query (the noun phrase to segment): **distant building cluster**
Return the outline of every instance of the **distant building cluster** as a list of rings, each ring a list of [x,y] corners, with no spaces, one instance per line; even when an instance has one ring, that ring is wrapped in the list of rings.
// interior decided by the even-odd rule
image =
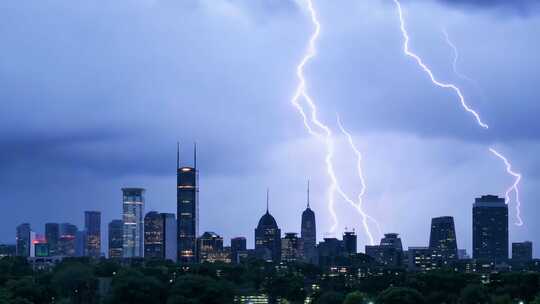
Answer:
[[[307,205],[301,216],[301,227],[300,234],[293,232],[282,233],[277,221],[269,212],[269,195],[267,191],[267,207],[254,230],[254,248],[248,249],[246,238],[242,236],[230,239],[230,246],[224,246],[224,240],[218,233],[207,231],[199,234],[199,187],[195,145],[193,166],[180,166],[179,151],[177,151],[177,193],[176,214],[153,211],[145,213],[145,188],[122,188],[122,218],[113,220],[108,225],[108,257],[117,259],[130,258],[160,259],[183,263],[239,263],[248,259],[258,259],[276,263],[285,262],[306,262],[329,268],[347,265],[354,261],[363,260],[370,264],[385,268],[404,268],[410,271],[426,271],[446,267],[465,272],[506,267],[517,267],[533,261],[532,242],[512,243],[512,258],[509,259],[508,207],[503,198],[487,195],[476,198],[472,207],[472,258],[468,256],[465,250],[458,248],[453,217],[447,216],[432,218],[429,246],[404,248],[398,233],[386,233],[378,245],[365,245],[365,255],[357,252],[357,237],[354,231],[345,231],[341,240],[336,238],[325,238],[317,244],[316,216],[310,205],[309,184],[307,190]],[[85,211],[84,216],[84,229],[80,231],[76,225],[68,223],[46,223],[44,235],[36,234],[27,222],[16,227],[16,245],[0,245],[0,256],[16,255],[31,258],[70,257],[85,256],[95,258],[102,257],[101,216],[100,211]]]
[[[15,255],[26,257],[50,257],[54,256],[71,257],[76,257],[87,256],[97,258],[101,257],[101,213],[97,211],[85,211],[85,223],[84,230],[79,230],[76,225],[69,223],[45,223],[45,234],[38,234],[33,231],[29,223],[20,224],[16,229],[16,234]]]

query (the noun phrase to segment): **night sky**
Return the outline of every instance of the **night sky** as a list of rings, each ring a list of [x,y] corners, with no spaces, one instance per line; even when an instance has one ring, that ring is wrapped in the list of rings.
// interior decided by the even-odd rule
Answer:
[[[300,117],[290,102],[297,84],[296,69],[313,29],[303,0],[200,0],[38,1],[5,0],[0,2],[0,242],[14,243],[15,226],[28,221],[38,233],[43,233],[45,222],[72,222],[82,228],[84,210],[101,210],[105,244],[107,222],[121,216],[121,186],[146,187],[146,211],[176,212],[176,140],[182,143],[182,164],[192,165],[192,143],[198,141],[200,178],[200,231],[215,231],[228,239],[234,236],[248,236],[248,247],[253,247],[253,231],[265,208],[266,187],[270,187],[270,208],[283,232],[300,231],[300,215],[305,206],[306,179],[311,179],[312,207],[316,211],[319,238],[326,236],[332,223],[327,207],[328,178],[324,164],[324,145],[305,131]],[[470,252],[473,198],[487,193],[501,195],[513,181],[502,162],[487,151],[492,145],[511,159],[514,169],[524,175],[520,186],[524,226],[515,227],[515,203],[510,203],[510,241],[531,240],[540,251],[540,222],[535,219],[540,211],[540,127],[538,98],[540,91],[540,15],[536,1],[407,0],[402,3],[411,38],[411,49],[423,57],[440,80],[457,83],[471,105],[491,127],[487,131],[477,126],[473,118],[461,109],[454,93],[433,86],[416,64],[402,53],[402,39],[396,10],[391,0],[314,0],[322,26],[317,55],[306,68],[309,91],[319,106],[320,119],[338,131],[335,118],[338,112],[361,150],[367,187],[364,204],[367,211],[380,222],[383,232],[400,232],[405,246],[427,246],[431,217],[449,215],[455,217],[458,245]],[[346,192],[355,197],[360,187],[354,155],[338,133],[335,167]],[[361,250],[366,243],[358,214],[339,198],[335,203],[340,220],[339,233],[346,227],[358,231]],[[459,50],[458,70],[475,81],[460,79],[452,70],[453,53],[443,37],[444,27]]]

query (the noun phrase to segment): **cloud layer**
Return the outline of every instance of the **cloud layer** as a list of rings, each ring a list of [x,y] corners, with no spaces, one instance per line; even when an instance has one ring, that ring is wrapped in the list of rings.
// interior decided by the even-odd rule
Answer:
[[[213,230],[227,237],[242,235],[252,238],[252,231],[264,209],[264,188],[272,188],[271,209],[284,231],[298,231],[305,200],[305,181],[310,177],[313,183],[313,199],[322,238],[331,225],[326,206],[327,179],[323,165],[324,155],[321,143],[307,136],[300,118],[289,102],[296,84],[295,67],[303,52],[312,26],[301,1],[121,1],[72,5],[66,1],[46,1],[38,5],[12,0],[0,3],[0,43],[3,47],[0,63],[0,192],[9,211],[0,216],[0,241],[13,242],[15,225],[28,220],[40,232],[45,221],[82,223],[83,209],[103,210],[103,223],[120,216],[120,187],[141,186],[148,188],[147,210],[175,211],[175,142],[182,141],[182,162],[191,163],[191,143],[198,141],[201,176],[201,230]],[[308,85],[320,108],[321,118],[335,129],[335,112],[339,113],[364,153],[368,190],[365,207],[381,222],[384,231],[402,232],[406,245],[426,244],[430,216],[455,215],[460,246],[470,248],[470,206],[475,196],[487,193],[502,194],[511,181],[500,163],[486,152],[489,145],[496,145],[512,159],[517,170],[524,174],[523,195],[526,227],[512,230],[511,240],[529,239],[538,242],[532,214],[540,210],[532,203],[538,195],[538,161],[535,156],[539,149],[538,90],[540,45],[530,38],[540,35],[540,20],[535,16],[502,20],[467,9],[458,12],[430,2],[405,2],[404,7],[411,34],[411,47],[431,65],[439,78],[462,86],[470,103],[492,127],[488,133],[478,128],[471,117],[463,112],[452,92],[435,88],[413,62],[403,54],[396,13],[391,4],[374,1],[352,1],[340,6],[316,1],[323,27],[316,57],[307,68]],[[359,188],[354,172],[354,158],[340,140],[338,165],[339,175],[352,196]],[[441,28],[445,27],[460,50],[459,69],[477,81],[478,86],[462,81],[452,73],[452,52],[445,43]],[[348,227],[361,231],[358,217],[340,201],[341,229]]]

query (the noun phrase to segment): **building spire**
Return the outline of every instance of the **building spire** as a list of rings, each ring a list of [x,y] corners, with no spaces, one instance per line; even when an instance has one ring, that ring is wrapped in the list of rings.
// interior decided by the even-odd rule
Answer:
[[[196,170],[197,166],[197,144],[198,143],[194,142],[194,167]]]
[[[180,166],[180,143],[181,142],[177,141],[177,168],[176,166],[177,170]]]
[[[269,211],[269,188],[267,188],[266,199],[266,212],[268,215]]]
[[[307,208],[310,209],[310,181],[308,178],[307,189]]]

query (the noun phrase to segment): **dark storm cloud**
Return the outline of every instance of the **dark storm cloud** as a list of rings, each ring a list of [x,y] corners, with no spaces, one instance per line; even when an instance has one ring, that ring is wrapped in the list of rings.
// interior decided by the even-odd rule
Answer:
[[[43,1],[38,5],[28,1],[0,1],[0,177],[2,202],[14,202],[0,220],[0,240],[13,240],[13,228],[22,221],[31,221],[39,232],[44,221],[78,221],[84,209],[102,209],[105,222],[120,215],[120,187],[141,186],[148,188],[148,209],[175,211],[175,141],[181,140],[183,164],[192,164],[192,142],[198,141],[201,176],[201,225],[225,234],[250,235],[260,213],[264,212],[264,190],[268,184],[274,190],[272,211],[285,231],[297,231],[299,210],[303,208],[305,179],[313,177],[314,204],[320,212],[321,236],[331,220],[324,214],[327,176],[324,170],[324,147],[305,133],[301,118],[289,102],[297,82],[295,69],[313,29],[302,1],[206,0],[152,0],[95,2]],[[453,14],[444,6],[411,0],[405,8],[411,29],[411,46],[428,61],[442,80],[456,80],[450,65],[452,56],[436,28],[447,15],[454,17],[448,30],[462,51],[460,68],[481,83],[486,97],[462,82],[470,103],[492,127],[487,133],[477,127],[471,117],[462,111],[453,93],[433,87],[411,59],[404,56],[396,15],[390,4],[377,1],[347,1],[348,5],[336,5],[330,1],[315,1],[323,26],[317,56],[305,67],[308,86],[319,107],[320,118],[335,128],[335,112],[339,112],[346,127],[354,134],[365,155],[371,202],[380,200],[380,217],[391,208],[397,220],[418,197],[429,203],[432,196],[442,198],[425,216],[440,212],[454,212],[453,194],[444,199],[447,189],[459,189],[459,201],[468,208],[459,209],[459,219],[468,218],[470,196],[507,186],[508,180],[500,163],[486,156],[485,146],[497,140],[511,156],[529,184],[528,189],[538,189],[530,171],[539,167],[529,147],[540,140],[540,122],[536,118],[540,105],[536,102],[539,46],[530,37],[538,36],[537,20],[513,18],[504,25],[486,14]],[[357,176],[348,174],[354,161],[343,161],[339,174],[351,189],[357,189]],[[396,220],[385,227],[408,230],[410,239],[418,223],[404,223]],[[509,10],[509,5],[499,3],[494,9]],[[493,172],[485,182],[482,172]],[[437,190],[424,189],[429,181]],[[341,144],[337,152],[345,154]],[[359,222],[351,215],[351,223]]]
[[[437,0],[437,1],[446,5],[453,6],[466,9],[492,9],[500,11],[523,16],[527,16],[538,11],[538,9],[540,6],[538,0]]]

